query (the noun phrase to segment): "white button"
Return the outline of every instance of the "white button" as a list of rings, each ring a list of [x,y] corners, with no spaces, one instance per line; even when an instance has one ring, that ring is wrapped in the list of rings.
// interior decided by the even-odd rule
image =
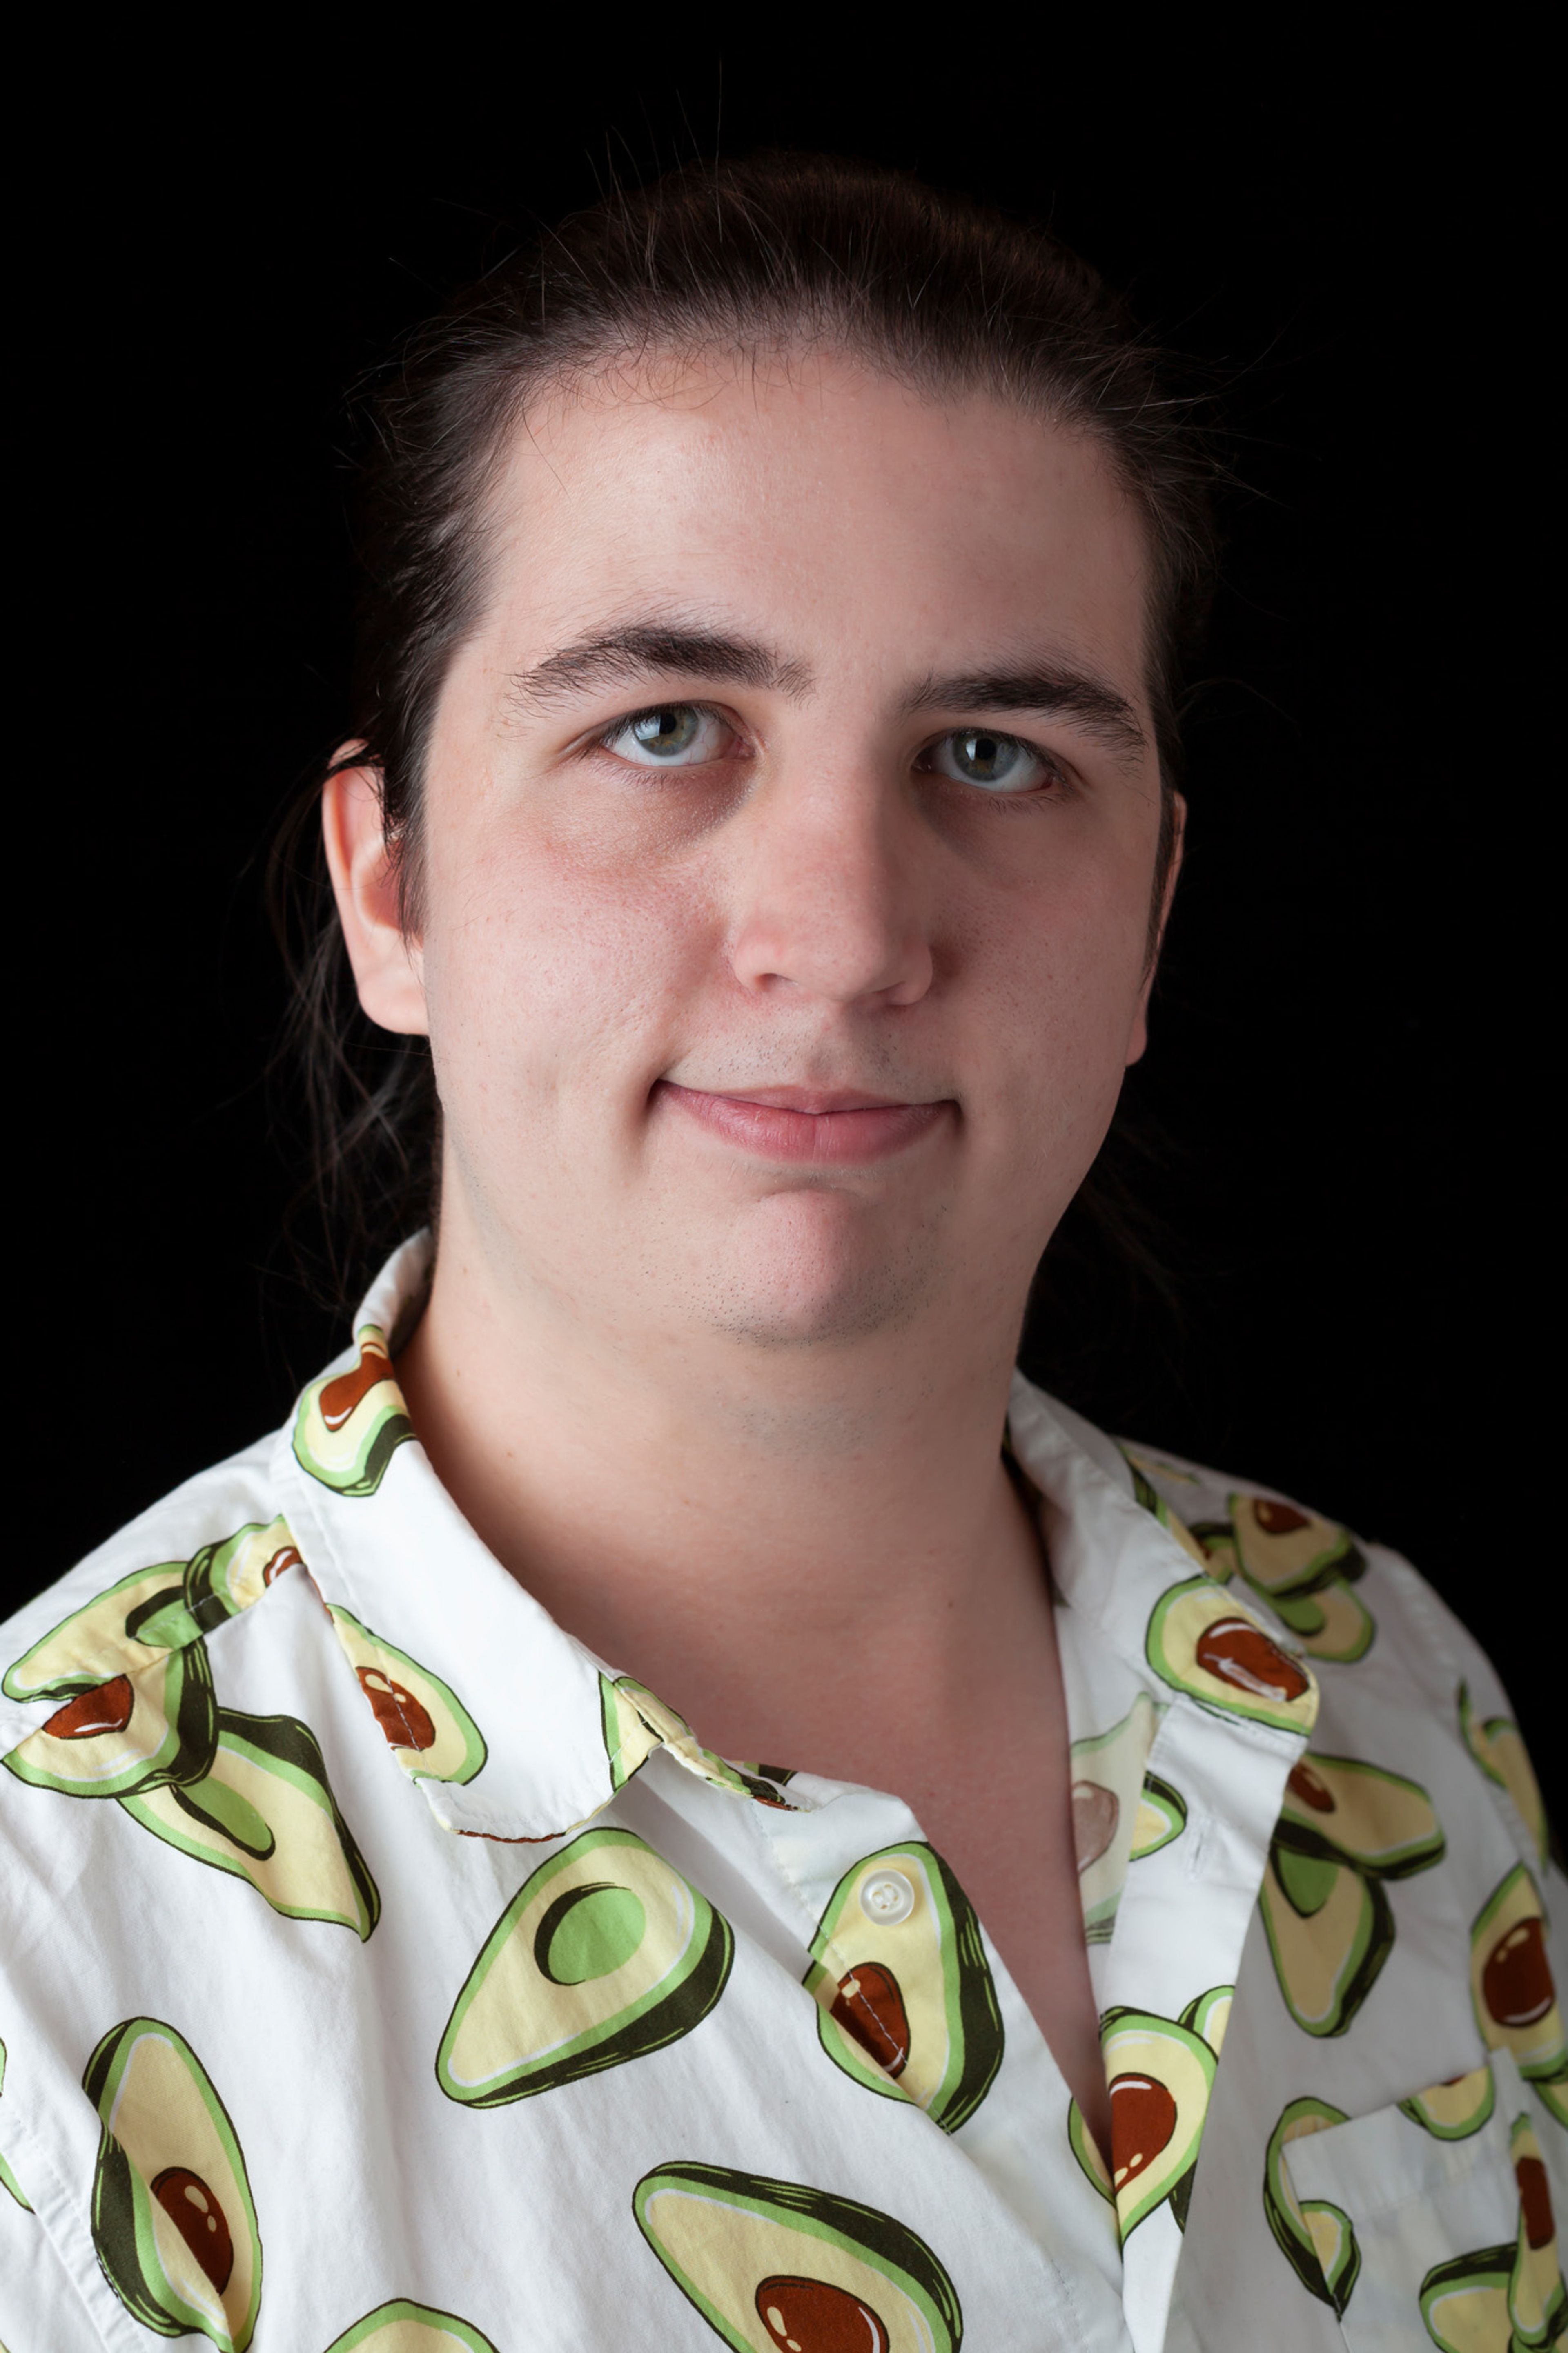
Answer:
[[[896,1925],[909,1918],[915,1906],[915,1891],[910,1880],[899,1871],[888,1869],[872,1873],[862,1883],[859,1893],[861,1908],[869,1920],[881,1925]]]

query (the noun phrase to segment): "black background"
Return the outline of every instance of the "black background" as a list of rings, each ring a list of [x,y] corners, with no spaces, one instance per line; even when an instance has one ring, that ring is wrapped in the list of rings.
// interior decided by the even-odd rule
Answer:
[[[1099,49],[969,24],[961,48],[894,57],[804,19],[761,36],[658,45],[602,21],[546,56],[531,33],[449,28],[394,68],[317,53],[99,57],[91,88],[62,67],[37,95],[43,136],[14,291],[33,407],[13,461],[13,494],[37,493],[37,525],[14,543],[30,617],[9,699],[23,765],[10,785],[16,1154],[26,1181],[12,1245],[24,1414],[11,1584],[19,1601],[169,1486],[282,1419],[294,1386],[340,1345],[336,1322],[293,1282],[277,1231],[293,1180],[263,1082],[283,992],[261,908],[260,853],[282,803],[343,723],[348,577],[341,394],[402,330],[535,225],[691,152],[783,143],[874,155],[1051,221],[1224,387],[1237,469],[1224,588],[1189,724],[1191,846],[1134,1116],[1157,1141],[1138,1178],[1179,1282],[1179,1319],[1095,1276],[1072,1277],[1026,1351],[1066,1397],[1112,1426],[1274,1483],[1411,1555],[1492,1650],[1542,1766],[1552,1763],[1556,1518],[1531,1348],[1539,1258],[1500,1064],[1528,1017],[1522,903],[1541,818],[1543,723],[1499,718],[1527,674],[1531,300],[1520,142],[1464,65],[1417,82],[1407,58],[1147,54],[1130,23]]]

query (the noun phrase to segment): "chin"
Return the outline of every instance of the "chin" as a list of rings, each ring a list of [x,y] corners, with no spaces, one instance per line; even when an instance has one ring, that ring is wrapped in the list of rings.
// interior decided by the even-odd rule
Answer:
[[[839,1198],[810,1193],[775,1196],[707,1263],[693,1303],[703,1321],[727,1337],[759,1347],[789,1348],[847,1344],[902,1329],[913,1321],[940,1287],[933,1233],[927,1231],[892,1235]]]

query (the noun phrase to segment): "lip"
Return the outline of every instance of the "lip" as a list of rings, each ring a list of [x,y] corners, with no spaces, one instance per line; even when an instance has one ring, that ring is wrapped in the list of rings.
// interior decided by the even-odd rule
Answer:
[[[772,1163],[826,1166],[867,1166],[909,1148],[955,1107],[946,1099],[916,1103],[896,1100],[863,1092],[790,1086],[759,1088],[733,1093],[714,1093],[663,1080],[656,1092],[675,1108],[719,1137]]]

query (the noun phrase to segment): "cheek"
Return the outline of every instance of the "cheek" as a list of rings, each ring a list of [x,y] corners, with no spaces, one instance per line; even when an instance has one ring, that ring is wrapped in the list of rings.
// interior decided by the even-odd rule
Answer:
[[[1148,918],[1149,881],[1142,860],[1068,867],[1038,879],[1034,890],[1000,902],[976,931],[976,964],[984,971],[993,1036],[1016,1069],[1023,1097],[1047,1118],[1071,1100],[1095,1101],[1118,1088],[1142,994]]]
[[[475,856],[463,875],[431,876],[425,935],[425,970],[432,1047],[449,1112],[468,1096],[535,1098],[556,1092],[575,1073],[618,1071],[646,1085],[641,1065],[657,1053],[669,1008],[697,960],[699,923],[691,896],[607,878],[535,846],[523,854],[514,844]]]

